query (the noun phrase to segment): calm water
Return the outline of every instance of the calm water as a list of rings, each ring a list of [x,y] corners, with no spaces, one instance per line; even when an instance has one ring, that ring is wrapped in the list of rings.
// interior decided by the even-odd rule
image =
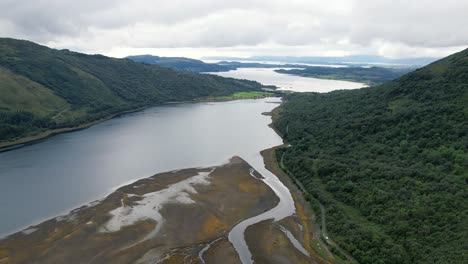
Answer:
[[[57,135],[38,143],[10,151],[0,153],[0,234],[5,235],[19,229],[67,212],[76,207],[109,194],[117,187],[160,172],[184,168],[222,164],[234,155],[240,156],[249,162],[252,166],[269,179],[268,183],[286,196],[282,207],[275,211],[281,215],[288,214],[291,209],[284,208],[284,204],[290,200],[289,194],[271,173],[264,169],[259,151],[282,143],[281,139],[268,125],[272,118],[260,114],[278,106],[279,98],[267,98],[259,100],[249,100],[215,103],[204,103],[173,105],[156,107],[110,120],[81,131]]]
[[[224,72],[209,73],[231,78],[254,80],[266,85],[274,85],[280,87],[281,90],[289,90],[297,92],[328,92],[341,89],[355,89],[365,87],[366,85],[362,83],[343,81],[301,77],[287,74],[276,73],[274,68],[239,68],[236,70]]]
[[[235,155],[242,157],[265,177],[264,181],[271,187],[280,198],[280,203],[273,209],[241,222],[230,231],[229,237],[244,263],[252,263],[252,258],[244,239],[244,231],[248,226],[267,219],[279,220],[294,213],[294,203],[288,189],[270,172],[264,168],[264,164],[259,152],[264,149],[279,145],[283,141],[268,125],[271,121],[270,117],[260,114],[272,110],[281,100],[277,98],[214,103],[202,103],[171,105],[156,107],[110,120],[81,131],[57,135],[38,143],[6,152],[0,152],[0,237],[38,223],[46,219],[65,214],[70,210],[97,199],[102,198],[117,188],[141,178],[148,177],[160,172],[184,168],[220,165]],[[223,76],[255,80],[265,84],[271,84],[296,91],[308,91],[325,92],[338,89],[350,89],[363,87],[358,83],[307,78],[275,73],[273,69],[261,68],[242,68],[237,70],[218,74]]]

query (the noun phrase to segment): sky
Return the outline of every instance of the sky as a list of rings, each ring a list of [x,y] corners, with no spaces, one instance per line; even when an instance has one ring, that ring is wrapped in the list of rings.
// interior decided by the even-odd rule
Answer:
[[[392,58],[415,57],[442,57],[468,47],[468,0],[309,0],[78,0],[0,0],[0,36],[29,40],[58,49],[67,49],[87,53],[97,53],[117,57],[140,54],[150,54],[162,56],[182,56],[196,58],[208,56],[234,56],[241,57],[269,55],[276,56],[313,56],[380,55]]]

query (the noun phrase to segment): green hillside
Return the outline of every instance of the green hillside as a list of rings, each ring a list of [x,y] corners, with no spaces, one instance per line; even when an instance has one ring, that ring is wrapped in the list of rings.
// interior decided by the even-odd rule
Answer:
[[[336,68],[332,67],[309,67],[302,69],[279,69],[274,71],[279,73],[296,75],[304,77],[310,77],[328,79],[346,80],[349,81],[364,82],[372,85],[395,79],[415,69],[414,67],[387,68],[374,66],[372,67],[340,67]]]
[[[278,157],[283,157],[286,168],[302,182],[313,197],[309,197],[313,205],[320,201],[326,208],[327,228],[332,239],[362,263],[468,263],[468,50],[464,50],[390,82],[375,87],[349,91],[338,91],[326,94],[294,94],[288,95],[275,124],[292,146],[278,151]]]
[[[118,59],[97,55],[87,55],[65,50],[55,50],[27,41],[4,38],[0,38],[0,142],[31,135],[48,129],[74,126],[127,110],[167,102],[193,100],[201,97],[230,95],[237,92],[261,90],[261,85],[255,82],[235,80],[212,75],[202,75],[194,73],[177,71],[156,65],[143,64],[126,59]]]
[[[127,58],[135,61],[140,62],[151,64],[155,64],[176,69],[181,70],[196,72],[216,72],[227,71],[235,69],[235,67],[226,66],[213,63],[206,63],[200,60],[193,59],[181,57],[164,57],[149,55],[136,55],[132,56],[128,56]]]

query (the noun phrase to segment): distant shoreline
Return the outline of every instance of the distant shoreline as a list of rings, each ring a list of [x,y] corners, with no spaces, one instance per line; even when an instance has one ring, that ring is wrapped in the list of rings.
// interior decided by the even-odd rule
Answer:
[[[260,151],[266,169],[275,175],[289,190],[294,199],[295,207],[301,209],[297,215],[304,229],[303,232],[304,246],[309,253],[311,253],[311,258],[315,260],[318,263],[327,263],[335,258],[334,256],[328,247],[322,240],[320,234],[320,228],[317,224],[317,215],[312,209],[309,203],[305,198],[304,194],[296,185],[293,178],[281,169],[280,165],[275,153],[277,149],[287,147],[289,144],[282,133],[275,128],[273,124],[281,110],[280,105],[268,113],[263,113],[263,114],[272,116],[272,123],[268,125],[281,137],[283,144]],[[317,248],[312,245],[319,245],[323,250],[317,250]]]
[[[21,145],[32,143],[41,140],[58,134],[81,130],[111,119],[121,115],[141,111],[152,106],[147,107],[139,108],[138,109],[128,110],[113,114],[103,118],[93,121],[82,124],[77,126],[47,130],[31,136],[21,138],[13,141],[9,141],[0,143],[0,152],[7,151],[12,149],[16,149],[18,147],[22,147]]]
[[[85,123],[77,126],[47,130],[34,135],[21,138],[12,141],[0,142],[0,153],[16,149],[59,134],[71,132],[80,130],[88,128],[92,126],[125,114],[137,112],[153,107],[166,105],[177,104],[197,103],[204,102],[220,102],[240,100],[247,99],[256,99],[265,98],[267,97],[245,98],[233,98],[229,99],[226,97],[219,97],[219,100],[215,97],[206,99],[202,98],[196,100],[186,101],[179,101],[169,102],[141,107],[136,109],[128,110],[116,113],[100,119]]]

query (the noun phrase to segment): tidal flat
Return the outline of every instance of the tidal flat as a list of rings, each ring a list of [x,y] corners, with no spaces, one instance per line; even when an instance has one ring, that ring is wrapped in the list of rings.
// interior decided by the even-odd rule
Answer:
[[[122,187],[103,199],[73,210],[69,214],[51,219],[11,235],[0,241],[0,263],[147,263],[159,260],[163,263],[182,263],[186,261],[194,263],[218,263],[223,262],[240,263],[236,252],[227,239],[228,232],[239,222],[273,208],[280,201],[274,192],[260,179],[260,175],[252,170],[251,166],[239,157],[233,157],[228,163],[215,167],[186,169],[158,174]]]

